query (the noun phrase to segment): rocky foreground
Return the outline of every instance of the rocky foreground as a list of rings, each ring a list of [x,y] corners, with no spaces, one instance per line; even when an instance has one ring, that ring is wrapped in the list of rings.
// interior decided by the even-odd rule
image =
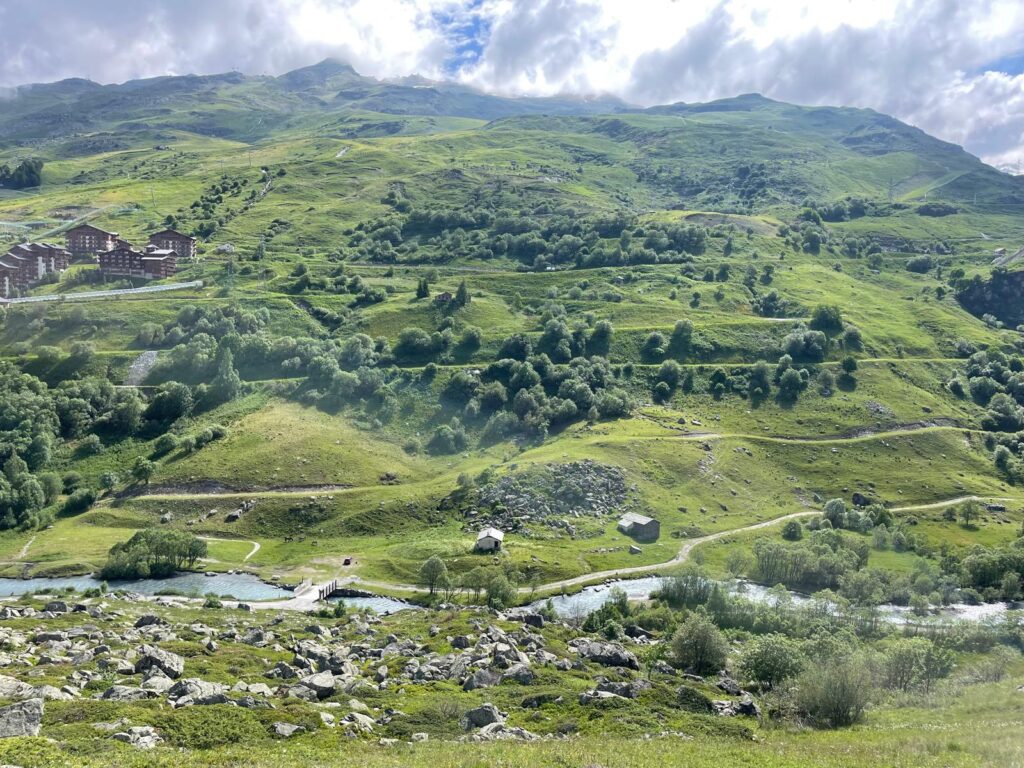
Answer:
[[[107,597],[77,601],[24,599],[0,609],[0,700],[0,737],[47,736],[65,748],[157,750],[216,746],[219,738],[252,740],[337,738],[371,740],[383,746],[434,739],[484,741],[568,738],[584,730],[623,731],[635,736],[680,735],[719,728],[725,716],[759,717],[758,705],[726,672],[707,680],[675,670],[643,633],[617,642],[595,637],[534,612],[516,616],[472,608],[413,611],[383,619],[366,614],[312,616],[290,613],[276,615],[162,601],[151,603]],[[201,738],[192,727],[199,709],[217,713]],[[725,730],[731,735],[748,739],[751,730],[736,721]]]

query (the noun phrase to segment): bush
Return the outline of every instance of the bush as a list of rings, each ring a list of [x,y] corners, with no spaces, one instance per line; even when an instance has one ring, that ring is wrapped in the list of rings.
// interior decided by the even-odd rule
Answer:
[[[190,749],[208,749],[226,744],[249,743],[266,738],[267,732],[258,718],[250,710],[226,705],[210,705],[212,706],[182,708],[158,717],[156,723],[164,737],[174,746]]]
[[[753,638],[745,648],[739,666],[742,673],[747,679],[774,687],[784,680],[794,677],[802,670],[804,659],[796,643],[781,634],[770,634]]]
[[[68,515],[77,514],[86,511],[96,500],[96,492],[89,488],[80,488],[69,495],[65,500],[61,508],[62,514]]]
[[[100,454],[103,450],[103,445],[99,437],[95,434],[88,434],[81,442],[79,448],[82,454],[88,456]]]
[[[672,637],[672,651],[675,664],[681,668],[691,670],[696,674],[703,675],[710,674],[725,667],[728,654],[728,646],[724,637],[708,616],[702,613],[692,613]]]
[[[873,687],[870,667],[864,658],[857,656],[835,658],[808,669],[801,677],[798,684],[797,701],[799,708],[819,725],[831,727],[844,727],[854,724],[861,719],[870,699]]]
[[[682,686],[677,690],[676,702],[679,707],[686,711],[701,714],[711,714],[714,710],[713,704],[707,696],[697,689],[687,686]]]
[[[782,537],[789,541],[800,541],[803,537],[803,528],[801,524],[798,520],[789,520],[784,526],[782,530]]]
[[[177,438],[173,435],[168,433],[160,436],[155,442],[154,447],[153,454],[157,456],[168,454],[177,448],[178,444]]]
[[[842,313],[839,307],[835,305],[818,305],[813,309],[809,326],[813,330],[820,331],[829,335],[840,333],[843,329]]]

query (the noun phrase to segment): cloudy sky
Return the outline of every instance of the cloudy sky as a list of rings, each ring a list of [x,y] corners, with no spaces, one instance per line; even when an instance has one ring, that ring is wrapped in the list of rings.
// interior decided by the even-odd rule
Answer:
[[[965,147],[994,165],[1014,171],[1024,168],[1024,2],[1020,0],[603,0],[101,0],[0,0],[0,87],[79,76],[106,83],[146,76],[238,70],[252,74],[276,74],[332,56],[347,60],[361,73],[383,78],[411,74],[452,79],[503,94],[611,93],[637,104],[708,100],[753,91],[792,103],[871,106]]]

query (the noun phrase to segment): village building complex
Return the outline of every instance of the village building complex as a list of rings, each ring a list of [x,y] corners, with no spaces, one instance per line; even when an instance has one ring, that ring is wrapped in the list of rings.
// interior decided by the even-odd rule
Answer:
[[[61,246],[48,243],[22,243],[9,249],[7,253],[0,257],[0,297],[7,298],[23,291],[44,278],[47,274],[63,272],[67,267],[71,257],[69,252]]]
[[[97,260],[103,277],[138,277],[146,279],[161,279],[175,275],[180,259],[193,259],[196,255],[196,242],[194,238],[171,229],[160,231],[150,236],[148,245],[141,251],[115,233],[106,231],[88,224],[81,224],[67,231],[66,236],[67,247],[41,242],[28,242],[13,246],[0,259],[0,298],[10,298],[25,291],[49,274],[64,272],[73,258]]]

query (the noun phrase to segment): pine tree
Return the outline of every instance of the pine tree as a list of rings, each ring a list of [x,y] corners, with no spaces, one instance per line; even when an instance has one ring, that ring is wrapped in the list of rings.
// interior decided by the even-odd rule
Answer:
[[[456,307],[465,307],[471,300],[471,298],[465,280],[463,280],[460,284],[454,299],[454,303]]]
[[[420,278],[417,285],[416,296],[419,299],[429,298],[430,294],[429,285],[426,278]]]
[[[229,347],[223,347],[219,354],[217,362],[217,372],[210,386],[209,392],[212,400],[217,403],[230,401],[240,394],[242,384],[238,373],[233,364],[233,356]]]

